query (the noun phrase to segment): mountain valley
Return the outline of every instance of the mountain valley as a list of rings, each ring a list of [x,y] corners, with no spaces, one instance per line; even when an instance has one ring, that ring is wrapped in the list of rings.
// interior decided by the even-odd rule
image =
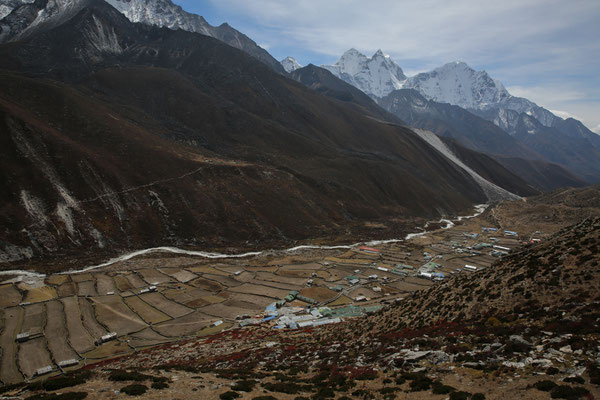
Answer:
[[[17,383],[2,390],[22,397],[59,391],[87,394],[87,398],[102,399],[128,392],[134,385],[143,386],[139,398],[158,398],[174,392],[181,398],[269,397],[278,398],[350,396],[354,398],[445,398],[449,395],[491,399],[502,398],[507,392],[526,399],[548,398],[546,392],[598,396],[599,371],[593,362],[597,354],[598,272],[598,188],[558,191],[529,199],[524,208],[521,200],[504,202],[471,219],[453,219],[455,225],[443,230],[431,222],[427,231],[406,240],[334,249],[307,248],[217,261],[181,255],[154,254],[68,275],[50,275],[41,285],[24,282],[17,284],[28,300],[45,297],[45,313],[50,313],[53,304],[79,302],[85,328],[93,335],[108,334],[106,328],[116,329],[117,337],[81,354],[84,370],[64,368],[67,376],[30,384]],[[4,308],[5,316],[25,308],[22,328],[11,331],[34,333],[36,304]],[[433,256],[436,271],[449,276],[440,283],[425,278],[425,266],[409,270],[423,262],[423,253]],[[513,252],[499,259],[473,249],[489,241]],[[293,288],[296,299],[272,310],[267,305]],[[19,358],[20,371],[30,375],[43,360]],[[19,354],[30,351],[41,338],[32,336],[19,345]],[[67,325],[71,344],[86,346],[73,326]],[[307,316],[302,316],[303,303],[315,299],[319,302]],[[129,322],[112,308],[122,309],[125,303],[132,309]],[[53,337],[46,337],[55,360],[60,349]],[[519,239],[501,234],[503,230],[519,228]],[[3,284],[4,301],[19,302]],[[0,338],[4,354],[10,354],[6,334]],[[10,369],[4,362],[0,375],[6,383]],[[279,323],[293,324],[296,317],[300,326],[280,329]],[[343,277],[354,274],[360,283],[354,284]],[[464,262],[477,266],[476,272],[466,268]],[[93,315],[82,312],[93,303]],[[535,238],[522,246],[522,238]],[[54,295],[43,287],[55,287]],[[317,311],[330,316],[315,317]],[[143,321],[154,321],[149,328]]]
[[[0,0],[0,398],[25,400],[142,399],[437,399],[441,400],[542,399],[592,400],[600,397],[600,137],[579,121],[511,94],[501,82],[461,61],[411,75],[412,57],[402,67],[380,49],[369,58],[352,47],[334,65],[312,65],[346,47],[357,25],[351,23],[328,38],[319,13],[361,13],[366,21],[379,4],[337,10],[335,4],[271,4],[262,10],[256,3],[239,3],[230,22],[248,31],[256,41],[226,23],[210,25],[235,2],[175,3],[169,0]],[[286,22],[293,12],[307,16],[305,31]],[[319,49],[304,48],[317,35]],[[337,40],[333,52],[324,39]],[[414,12],[407,6],[388,11]],[[456,28],[448,25],[436,36]],[[441,8],[456,12],[455,4]]]

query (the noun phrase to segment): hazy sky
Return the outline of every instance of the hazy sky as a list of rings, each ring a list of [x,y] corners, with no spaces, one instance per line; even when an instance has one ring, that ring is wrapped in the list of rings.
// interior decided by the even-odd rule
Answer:
[[[311,63],[318,65],[335,63],[343,52],[353,47],[369,56],[380,48],[397,62],[409,76],[457,60],[464,61],[475,69],[488,71],[493,78],[501,80],[513,95],[525,97],[563,117],[573,116],[581,120],[591,129],[600,133],[600,0],[453,0],[368,0],[174,0],[186,10],[202,15],[214,26],[226,22],[249,36],[278,59],[291,55],[304,65]]]

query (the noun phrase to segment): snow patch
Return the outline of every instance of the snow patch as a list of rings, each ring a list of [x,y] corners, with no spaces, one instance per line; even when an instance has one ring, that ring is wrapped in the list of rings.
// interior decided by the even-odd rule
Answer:
[[[71,237],[75,232],[74,221],[72,213],[70,208],[64,203],[57,203],[56,214],[59,218],[64,224]]]
[[[93,237],[96,242],[97,246],[100,248],[105,248],[106,246],[106,242],[103,236],[98,230],[93,227],[90,227],[89,230],[90,235]]]
[[[121,54],[123,50],[119,42],[118,37],[113,28],[106,27],[94,14],[93,19],[95,24],[86,31],[92,44],[100,51],[103,52],[117,54]]]
[[[437,135],[432,132],[418,129],[413,129],[417,134],[439,152],[452,162],[469,174],[481,188],[490,201],[495,201],[507,199],[514,200],[522,199],[521,197],[510,192],[485,179],[459,159],[445,144]]]
[[[35,197],[25,190],[22,190],[20,195],[21,199],[21,203],[26,210],[28,214],[32,217],[35,222],[40,224],[45,225],[49,222],[45,212],[45,207],[41,199]]]

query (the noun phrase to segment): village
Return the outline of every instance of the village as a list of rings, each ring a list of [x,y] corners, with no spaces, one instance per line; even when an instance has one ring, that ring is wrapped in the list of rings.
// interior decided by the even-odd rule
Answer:
[[[157,255],[128,261],[90,272],[51,275],[46,277],[18,277],[0,284],[0,306],[2,310],[1,359],[0,380],[8,384],[56,375],[86,365],[187,338],[206,336],[230,329],[240,329],[253,324],[276,330],[289,329],[293,330],[332,324],[376,312],[384,305],[401,301],[412,293],[458,274],[475,274],[521,246],[544,239],[541,232],[521,238],[517,232],[481,225],[480,221],[475,220],[445,229],[440,229],[415,235],[406,241],[394,241],[377,245],[357,245],[349,249],[302,251],[241,259],[205,260],[184,256]]]

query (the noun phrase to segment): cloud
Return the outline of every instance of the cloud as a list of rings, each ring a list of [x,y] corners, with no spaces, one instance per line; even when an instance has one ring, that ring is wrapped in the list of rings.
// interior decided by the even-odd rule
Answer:
[[[600,124],[599,100],[600,94],[600,46],[598,22],[600,15],[600,1],[588,0],[567,1],[561,0],[510,0],[482,2],[478,0],[370,0],[300,0],[292,1],[270,0],[205,0],[208,6],[237,28],[265,47],[278,59],[291,55],[304,64],[334,63],[343,52],[353,47],[369,56],[380,48],[387,53],[410,75],[456,60],[464,61],[474,68],[487,70],[493,77],[502,81],[514,95],[525,97],[545,107],[584,117],[589,127]]]
[[[592,129],[592,131],[598,134],[600,134],[600,124],[597,125],[597,126]]]
[[[523,97],[533,101],[541,105],[545,105],[550,108],[552,104],[567,102],[579,101],[585,99],[586,95],[584,92],[569,87],[557,86],[508,86],[507,89],[513,96]]]
[[[582,120],[582,118],[570,113],[566,111],[556,110],[550,110],[552,113],[564,119],[573,118],[573,119]]]
[[[400,61],[404,59],[435,60],[439,63],[460,59],[476,64],[495,62],[500,58],[510,60],[537,57],[549,58],[568,57],[579,51],[572,38],[577,35],[586,35],[590,40],[582,42],[599,50],[596,25],[600,9],[600,3],[593,1],[565,2],[561,0],[510,0],[482,3],[478,0],[460,0],[449,2],[442,0],[374,0],[366,3],[362,0],[298,0],[293,2],[276,0],[212,0],[213,7],[230,10],[252,20],[257,28],[247,34],[255,35],[271,35],[276,31],[279,44],[296,43],[299,47],[332,57],[337,56],[352,46],[369,54],[381,48]]]

